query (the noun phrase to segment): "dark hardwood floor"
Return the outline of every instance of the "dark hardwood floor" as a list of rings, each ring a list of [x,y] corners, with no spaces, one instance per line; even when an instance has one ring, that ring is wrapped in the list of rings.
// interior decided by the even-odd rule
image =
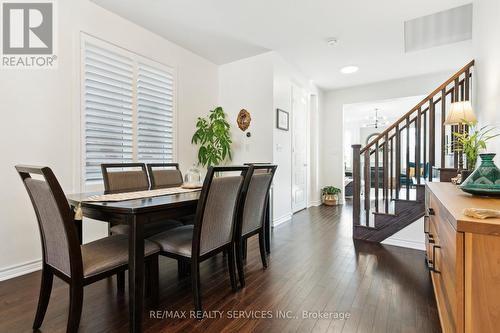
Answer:
[[[246,271],[247,287],[234,294],[231,290],[225,257],[221,255],[202,263],[201,274],[203,305],[207,315],[220,316],[215,310],[222,311],[222,318],[209,318],[202,320],[175,318],[153,318],[149,311],[158,310],[163,317],[170,311],[186,311],[188,316],[193,307],[189,278],[177,279],[177,264],[168,258],[160,258],[160,305],[147,311],[144,326],[144,332],[412,332],[441,332],[429,274],[425,266],[423,252],[403,248],[352,241],[351,211],[349,206],[340,207],[315,207],[296,214],[291,222],[275,228],[268,270],[262,270],[256,237],[249,241]],[[80,332],[128,332],[128,310],[126,294],[116,293],[116,279],[108,279],[86,287]],[[36,272],[0,283],[0,333],[30,332],[37,304],[40,273]],[[68,286],[56,278],[46,317],[40,332],[61,332],[65,330],[68,311]],[[286,319],[276,318],[277,311],[292,318]],[[317,318],[316,314],[322,314],[328,318]],[[338,319],[343,315],[349,315],[348,319]],[[273,318],[260,318],[272,314]]]

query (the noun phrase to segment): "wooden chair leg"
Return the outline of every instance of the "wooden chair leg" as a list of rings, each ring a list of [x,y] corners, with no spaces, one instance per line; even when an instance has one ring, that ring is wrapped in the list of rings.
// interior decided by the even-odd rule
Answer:
[[[237,267],[239,280],[241,288],[244,288],[245,286],[244,268],[243,265],[243,257],[242,244],[241,240],[238,240],[235,245],[236,249],[236,265]]]
[[[83,302],[83,284],[79,281],[77,282],[72,282],[70,285],[70,300],[69,313],[67,327],[67,332],[70,333],[77,332],[79,325],[81,317],[82,308]]]
[[[150,297],[151,295],[151,273],[152,265],[151,258],[145,258],[145,262],[144,279],[144,294],[146,298]]]
[[[199,264],[197,261],[193,260],[191,262],[191,279],[193,295],[195,308],[195,311],[197,319],[202,319],[202,307],[201,298],[200,283]]]
[[[151,257],[149,265],[150,265],[150,280],[147,282],[151,285],[150,290],[152,304],[155,306],[158,304],[159,296],[159,268],[158,255],[155,255]]]
[[[182,260],[178,260],[177,262],[178,266],[178,274],[179,278],[182,278],[189,275],[190,273],[190,264],[187,262]]]
[[[34,321],[33,325],[33,329],[39,329],[43,321],[48,305],[50,298],[53,282],[53,272],[48,267],[44,266],[42,272],[42,276],[41,283],[40,292],[37,310]]]
[[[121,271],[123,272],[119,272],[116,274],[117,284],[117,288],[118,292],[123,293],[125,292],[125,271]]]
[[[266,268],[268,267],[267,262],[266,254],[265,241],[264,232],[262,229],[259,233],[259,243],[261,259],[263,267]]]
[[[246,238],[242,240],[242,259],[245,260],[247,259],[247,248],[248,238]]]
[[[233,291],[237,291],[236,273],[235,266],[235,261],[234,244],[231,243],[229,247],[227,249],[227,256],[229,272],[230,276],[231,286]]]

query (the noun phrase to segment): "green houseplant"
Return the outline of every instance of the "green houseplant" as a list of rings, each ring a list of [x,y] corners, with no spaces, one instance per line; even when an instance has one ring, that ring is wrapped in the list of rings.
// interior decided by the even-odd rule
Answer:
[[[197,129],[192,138],[192,144],[199,145],[198,156],[198,163],[205,167],[218,165],[227,159],[232,160],[231,147],[231,141],[230,126],[226,119],[226,115],[222,107],[219,106],[209,112],[208,117],[198,117],[196,125]]]
[[[338,196],[341,192],[341,189],[337,188],[333,186],[327,186],[321,189],[322,196],[322,200],[325,205],[334,206],[332,205],[337,205],[338,200]]]
[[[476,167],[477,162],[480,150],[486,150],[486,143],[490,140],[500,135],[500,134],[490,134],[495,128],[488,125],[478,128],[476,124],[472,122],[466,122],[465,124],[470,128],[470,132],[466,132],[462,133],[454,132],[453,135],[457,140],[455,143],[455,151],[465,154],[467,163],[467,167],[468,171],[473,171]]]

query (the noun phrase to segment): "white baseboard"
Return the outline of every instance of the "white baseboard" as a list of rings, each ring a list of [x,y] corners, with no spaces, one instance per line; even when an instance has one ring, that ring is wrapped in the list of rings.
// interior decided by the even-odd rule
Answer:
[[[421,242],[412,241],[400,239],[388,238],[382,242],[382,244],[396,246],[414,249],[418,250],[425,251],[425,243]]]
[[[0,269],[0,281],[8,280],[12,278],[30,273],[42,269],[42,262],[40,258],[36,260],[30,261],[23,263]]]
[[[321,205],[323,203],[319,200],[315,201],[313,201],[309,202],[308,208],[309,207],[316,207]]]
[[[286,214],[278,218],[273,219],[273,227],[276,227],[280,225],[281,224],[291,221],[292,217],[292,214]]]

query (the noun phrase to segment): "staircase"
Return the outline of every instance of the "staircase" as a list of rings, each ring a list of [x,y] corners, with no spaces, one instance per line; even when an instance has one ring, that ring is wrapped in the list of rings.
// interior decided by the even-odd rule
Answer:
[[[463,167],[463,155],[449,150],[454,143],[452,132],[468,131],[467,126],[445,126],[446,113],[452,102],[471,100],[472,75],[475,61],[471,61],[395,122],[364,147],[358,144],[353,146],[353,239],[380,242],[424,216],[425,212],[425,182],[440,181],[450,181],[450,175],[456,175]]]

